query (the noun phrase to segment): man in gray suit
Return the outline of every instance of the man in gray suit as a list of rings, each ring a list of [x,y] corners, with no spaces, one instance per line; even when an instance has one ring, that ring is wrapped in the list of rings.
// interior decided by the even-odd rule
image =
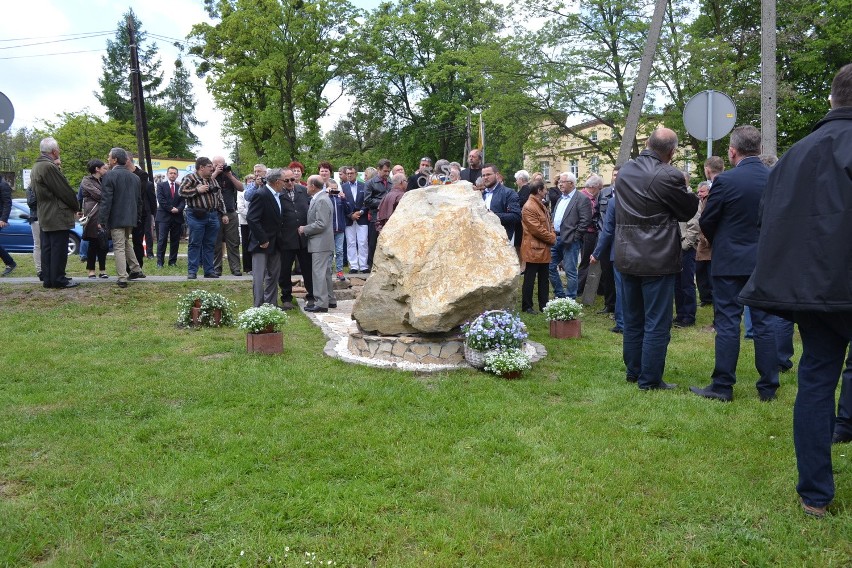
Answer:
[[[334,240],[332,220],[333,214],[333,207],[327,192],[324,188],[324,181],[318,174],[308,177],[307,184],[308,194],[312,197],[307,216],[307,225],[299,227],[298,231],[308,238],[308,251],[312,256],[313,291],[315,299],[315,305],[306,307],[305,312],[328,312],[328,308],[336,308],[337,306],[332,285],[331,266],[331,256],[334,249]]]
[[[131,236],[134,228],[138,225],[143,206],[142,201],[140,178],[127,169],[127,164],[132,162],[124,148],[112,148],[108,159],[111,170],[104,175],[101,182],[101,198],[98,224],[99,228],[108,227],[113,244],[118,279],[117,285],[122,288],[127,288],[127,281],[145,277],[132,246]]]
[[[555,204],[551,202],[553,228],[558,238],[550,251],[552,257],[549,269],[549,278],[557,298],[564,297],[576,298],[578,287],[578,263],[584,236],[592,219],[592,211],[591,202],[587,197],[576,190],[576,178],[570,171],[560,174],[558,184],[560,195]],[[567,282],[567,288],[563,287],[561,277],[558,272],[558,265],[562,262]]]

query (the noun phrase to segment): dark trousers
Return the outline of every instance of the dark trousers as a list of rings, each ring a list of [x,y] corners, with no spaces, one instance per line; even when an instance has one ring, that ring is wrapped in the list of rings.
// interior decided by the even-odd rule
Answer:
[[[776,344],[778,352],[778,364],[780,369],[785,371],[791,369],[793,365],[792,358],[794,351],[793,343],[794,325],[792,321],[777,317],[776,320]]]
[[[586,283],[591,253],[593,253],[597,243],[598,237],[598,232],[586,232],[584,235],[580,262],[578,266],[578,297],[583,294]]]
[[[0,245],[0,260],[2,260],[6,266],[17,266],[14,260],[4,248]]]
[[[622,303],[624,324],[623,355],[628,378],[636,379],[640,388],[654,387],[662,382],[668,345],[671,337],[672,311],[671,307],[676,274],[644,277],[626,274],[622,274],[622,287],[623,293]]]
[[[549,298],[549,263],[535,263],[527,262],[523,275],[522,300],[522,310],[533,309],[533,303],[532,299],[534,286],[536,279],[538,282],[538,301],[539,309],[542,310],[547,303]]]
[[[852,343],[850,347],[841,379],[840,395],[839,397],[836,422],[834,428],[834,432],[842,436],[852,436]]]
[[[134,254],[141,269],[143,265],[143,260],[145,257],[145,252],[143,244],[145,233],[144,221],[132,229],[132,241]],[[128,270],[129,272],[129,265]]]
[[[378,212],[370,212],[370,221],[368,227],[368,253],[367,264],[368,268],[372,268],[375,250],[377,245],[377,241],[379,233],[376,231],[374,219]]]
[[[143,226],[147,258],[154,259],[154,243],[156,242],[154,238],[154,214],[149,214],[143,221]]]
[[[252,271],[252,254],[247,251],[248,244],[250,239],[250,233],[248,225],[246,224],[240,226],[240,233],[241,239],[243,272],[248,272]]]
[[[305,247],[300,249],[293,249],[283,250],[281,254],[281,265],[279,281],[282,302],[292,302],[292,271],[293,261],[297,258],[302,271],[302,275],[306,290],[306,301],[314,301],[313,288],[312,262],[311,255]]]
[[[604,255],[604,258],[599,259],[601,266],[601,292],[604,297],[604,307],[612,313],[615,309],[617,291],[615,281],[614,269],[613,264],[608,255]]]
[[[89,243],[89,246],[87,254],[87,270],[91,271],[95,271],[96,259],[100,272],[104,272],[106,268],[106,259],[108,251],[106,248],[101,248],[98,238],[84,241]]]
[[[164,264],[166,247],[167,241],[169,246],[169,256],[168,265],[175,265],[177,261],[180,240],[183,228],[182,218],[176,219],[172,218],[167,222],[158,222],[157,262],[158,266]]]
[[[832,435],[835,424],[835,393],[852,334],[852,313],[839,313],[801,312],[794,315],[802,340],[803,350],[798,369],[798,391],[794,407],[793,422],[794,443],[799,476],[797,491],[807,505],[819,507],[826,506],[833,500],[835,494],[831,454]]]
[[[704,261],[696,261],[695,274],[699,297],[702,304],[713,303],[713,293],[712,282],[710,274],[711,266],[711,260]]]
[[[675,282],[674,296],[676,311],[676,320],[682,323],[691,324],[695,324],[696,311],[697,307],[696,300],[695,275],[695,249],[690,249],[686,251],[682,251],[682,270]]]
[[[66,276],[66,271],[68,252],[68,235],[69,231],[66,229],[55,231],[41,231],[40,237],[41,245],[41,255],[43,286],[46,288],[52,288],[63,287],[69,280]]]
[[[713,281],[715,318],[714,323],[716,332],[715,343],[715,365],[712,375],[712,390],[724,394],[731,394],[736,380],[736,370],[740,348],[740,327],[743,311],[743,306],[737,299],[749,276],[714,276]],[[779,386],[778,367],[778,352],[776,343],[777,317],[752,307],[750,311],[754,330],[755,366],[760,376],[756,386],[759,394],[766,396],[772,395]]]

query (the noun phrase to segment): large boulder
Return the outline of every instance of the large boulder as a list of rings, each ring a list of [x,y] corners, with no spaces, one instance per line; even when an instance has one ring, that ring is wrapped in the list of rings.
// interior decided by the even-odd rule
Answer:
[[[519,283],[519,260],[498,217],[486,208],[481,195],[467,181],[450,185],[434,186],[408,191],[400,201],[396,210],[380,234],[374,256],[373,271],[354,306],[352,315],[363,330],[383,334],[424,333],[445,333],[486,310],[508,308],[514,304]]]

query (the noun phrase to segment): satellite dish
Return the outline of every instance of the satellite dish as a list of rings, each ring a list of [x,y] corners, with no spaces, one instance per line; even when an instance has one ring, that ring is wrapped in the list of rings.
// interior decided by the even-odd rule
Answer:
[[[11,127],[14,117],[14,108],[9,98],[0,91],[0,133],[6,132]]]

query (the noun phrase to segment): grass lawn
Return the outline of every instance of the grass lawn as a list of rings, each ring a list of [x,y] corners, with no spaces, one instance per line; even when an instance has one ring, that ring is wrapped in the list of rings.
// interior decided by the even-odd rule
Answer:
[[[784,374],[776,402],[759,403],[751,344],[744,341],[734,403],[724,404],[697,398],[686,387],[706,384],[713,365],[713,335],[697,329],[673,330],[665,378],[680,385],[677,391],[643,393],[624,381],[620,337],[608,331],[613,322],[589,309],[580,341],[550,340],[543,316],[524,316],[533,340],[543,343],[550,354],[519,381],[506,381],[473,370],[424,375],[354,366],[323,356],[324,336],[302,314],[294,314],[286,330],[283,357],[247,356],[244,335],[237,328],[189,330],[175,328],[177,296],[197,286],[227,294],[243,309],[250,305],[250,282],[198,281],[191,282],[85,285],[67,292],[0,283],[0,325],[5,332],[0,381],[0,566],[630,566],[852,566],[852,446],[834,447],[837,497],[829,517],[821,522],[802,515],[795,492],[796,474],[791,429],[796,374]],[[31,255],[17,255],[20,276],[32,273]],[[86,275],[81,262],[71,258],[72,275]],[[699,325],[710,323],[710,309],[700,308]],[[184,257],[174,273],[185,273]]]

